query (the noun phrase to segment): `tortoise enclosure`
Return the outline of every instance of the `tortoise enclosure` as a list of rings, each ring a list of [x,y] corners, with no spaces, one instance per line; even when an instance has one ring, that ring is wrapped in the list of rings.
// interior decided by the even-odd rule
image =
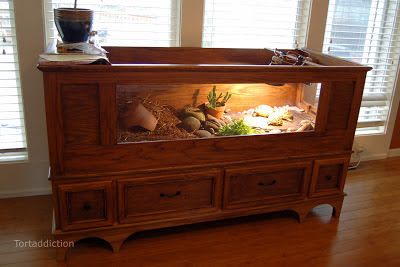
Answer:
[[[65,62],[39,62],[38,68],[43,72],[44,79],[51,179],[54,205],[54,237],[59,240],[77,240],[89,237],[102,238],[110,243],[114,251],[118,251],[125,239],[133,233],[145,230],[235,217],[281,210],[294,210],[301,222],[312,208],[320,204],[331,204],[334,208],[334,215],[339,216],[344,196],[343,190],[354,137],[366,73],[370,68],[308,50],[302,51],[309,55],[301,65],[270,65],[276,53],[267,49],[142,48],[124,47],[106,47],[111,65],[82,65]],[[57,255],[60,260],[65,258],[67,248],[57,248]]]

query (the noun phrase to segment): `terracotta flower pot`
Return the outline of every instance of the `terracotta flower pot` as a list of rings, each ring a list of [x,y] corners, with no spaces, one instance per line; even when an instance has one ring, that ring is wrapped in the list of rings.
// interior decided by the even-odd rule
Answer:
[[[223,106],[219,106],[214,109],[207,106],[207,104],[205,105],[206,109],[206,113],[210,114],[211,115],[216,118],[221,119],[223,117],[225,110],[225,105]]]
[[[72,8],[59,8],[54,10],[54,19],[56,27],[64,43],[71,43],[86,42],[89,37],[89,33],[91,32],[93,20],[93,11],[88,9]]]

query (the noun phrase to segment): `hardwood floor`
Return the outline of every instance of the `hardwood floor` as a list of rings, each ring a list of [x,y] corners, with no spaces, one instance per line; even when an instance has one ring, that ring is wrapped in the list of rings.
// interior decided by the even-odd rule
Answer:
[[[31,197],[0,200],[0,265],[13,266],[178,266],[333,266],[347,267],[368,266],[400,266],[400,158],[362,163],[358,169],[350,172],[345,189],[348,195],[345,199],[340,220],[331,219],[331,207],[325,205],[315,208],[301,225],[293,214],[285,212],[196,225],[148,232],[135,235],[125,242],[119,253],[113,254],[108,245],[96,240],[91,240],[78,244],[70,251],[68,263],[56,263],[54,249],[44,248],[17,248],[14,240],[45,240],[51,238],[51,220],[52,216],[50,196]]]

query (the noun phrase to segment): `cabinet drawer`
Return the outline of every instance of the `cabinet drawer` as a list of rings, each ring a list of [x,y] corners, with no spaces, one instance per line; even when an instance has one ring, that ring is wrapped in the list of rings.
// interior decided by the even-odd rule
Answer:
[[[314,196],[334,194],[342,193],[343,189],[348,166],[349,162],[349,158],[337,158],[333,159],[315,160],[311,185],[310,192],[310,196]]]
[[[62,230],[67,230],[88,228],[111,225],[113,223],[112,208],[113,203],[112,190],[112,181],[101,181],[99,182],[73,184],[62,184],[58,186],[59,204],[61,218],[60,222]]]
[[[226,170],[226,174],[224,190],[224,208],[232,208],[246,206],[264,206],[274,202],[282,198],[292,198],[296,199],[305,197],[310,176],[311,162],[296,162],[296,163],[277,165],[267,165],[254,167],[230,168]]]
[[[181,214],[188,216],[204,212],[211,212],[217,210],[220,205],[221,185],[220,170],[204,172],[169,175],[149,178],[135,178],[122,180],[118,182],[119,202],[119,216],[120,222],[130,222],[159,219],[157,218],[175,217]]]

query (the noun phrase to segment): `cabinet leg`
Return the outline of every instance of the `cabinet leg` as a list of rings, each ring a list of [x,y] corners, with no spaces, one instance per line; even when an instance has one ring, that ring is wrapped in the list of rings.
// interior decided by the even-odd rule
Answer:
[[[295,209],[297,210],[293,210],[297,213],[299,223],[305,222],[304,221],[307,216],[309,212],[309,210],[307,209]]]
[[[339,218],[341,213],[343,201],[341,201],[339,202],[334,205],[332,205],[333,207],[332,216],[336,218]]]
[[[307,213],[303,212],[305,213],[299,213],[298,216],[299,223],[303,223],[305,220],[308,214],[308,211]]]
[[[112,248],[114,253],[118,253],[119,252],[122,245],[124,241],[124,240],[120,241],[116,241],[110,242],[110,244]]]
[[[58,262],[62,262],[66,261],[66,259],[67,253],[69,248],[67,247],[57,247],[56,250],[56,259]]]

